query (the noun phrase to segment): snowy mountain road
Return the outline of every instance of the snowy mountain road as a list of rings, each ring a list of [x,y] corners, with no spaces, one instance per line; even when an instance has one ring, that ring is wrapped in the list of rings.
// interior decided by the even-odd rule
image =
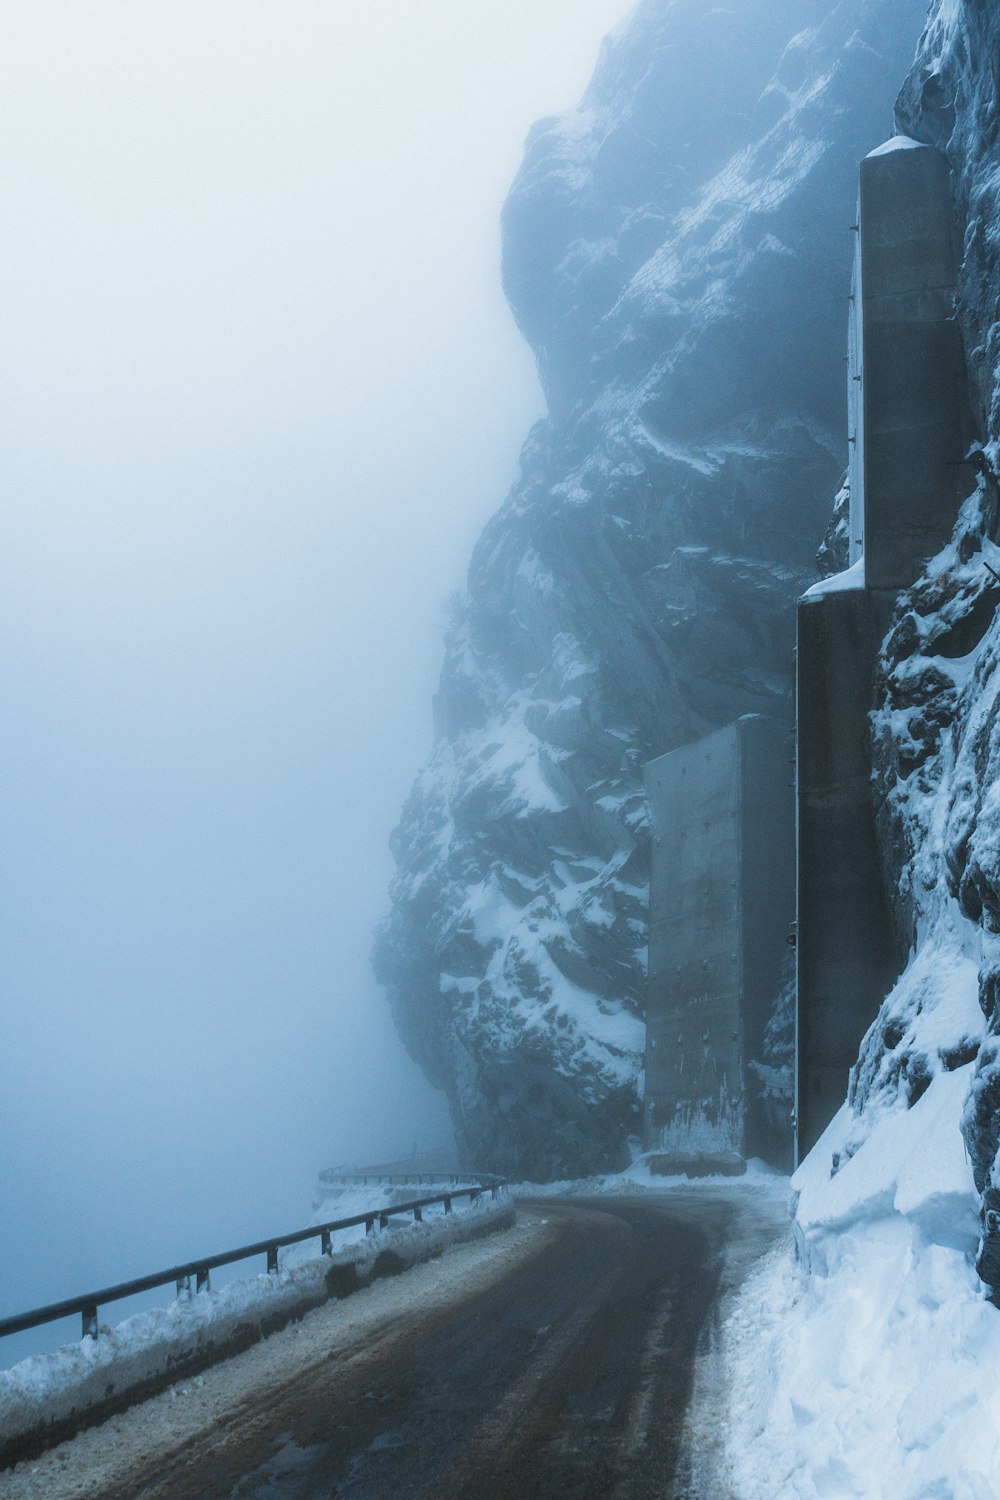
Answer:
[[[198,1429],[164,1442],[155,1456],[141,1446],[123,1481],[75,1491],[114,1500],[321,1500],[388,1500],[408,1496],[439,1500],[503,1500],[569,1496],[635,1499],[668,1494],[725,1500],[725,1488],[704,1488],[725,1419],[721,1412],[700,1423],[693,1457],[682,1442],[689,1401],[718,1323],[719,1299],[778,1234],[784,1211],[774,1195],[759,1197],[746,1185],[739,1188],[698,1187],[653,1194],[536,1200],[521,1204],[520,1250],[485,1282],[459,1284],[453,1296],[407,1299],[393,1318],[321,1357],[310,1357],[278,1383],[265,1381]],[[395,1284],[402,1293],[413,1271]]]

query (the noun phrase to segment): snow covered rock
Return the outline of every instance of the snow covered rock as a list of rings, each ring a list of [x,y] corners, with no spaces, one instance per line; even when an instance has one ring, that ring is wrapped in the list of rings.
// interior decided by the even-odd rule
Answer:
[[[525,442],[520,479],[478,543],[448,637],[436,712],[437,742],[393,836],[398,872],[374,959],[403,1039],[433,1081],[448,1090],[459,1146],[479,1166],[542,1179],[620,1168],[640,1122],[649,840],[641,779],[644,762],[749,711],[787,718],[795,599],[815,577],[814,558],[845,452],[842,349],[857,161],[879,139],[925,12],[923,0],[799,0],[792,19],[786,0],[723,8],[709,0],[645,0],[606,45],[580,108],[536,125],[504,213],[504,285],[518,321],[535,350],[550,412]]]
[[[918,584],[901,596],[883,654],[880,707],[874,719],[882,844],[901,922],[916,953],[915,963],[957,938],[964,949],[978,1003],[975,1010],[946,989],[917,995],[901,1013],[897,994],[890,997],[862,1052],[852,1101],[859,1121],[878,1113],[901,1094],[925,1086],[940,1068],[976,1062],[970,1090],[956,1104],[984,1212],[980,1270],[989,1284],[1000,1286],[1000,1016],[997,1005],[1000,962],[1000,627],[997,622],[1000,560],[1000,260],[996,227],[1000,217],[1000,12],[975,0],[937,0],[897,105],[898,128],[947,154],[965,237],[957,303],[982,446],[967,465],[969,495],[949,545],[931,561]],[[897,1035],[921,1032],[931,1011],[937,1016],[934,1046],[919,1051]],[[907,1068],[895,1064],[902,1047]]]
[[[962,1121],[983,1209],[979,1270],[989,1284],[1000,1288],[1000,1015],[997,1004],[1000,961],[1000,725],[996,701],[1000,683],[1000,634],[995,620],[1000,588],[985,564],[997,568],[1000,533],[1000,251],[997,234],[1000,204],[1000,14],[990,5],[941,0],[933,6],[914,66],[900,95],[899,119],[945,152],[952,166],[966,236],[958,304],[983,440],[976,473],[976,492],[956,536],[956,555],[945,575],[954,582],[936,613],[954,647],[948,653],[959,675],[957,712],[950,732],[955,749],[954,785],[943,841],[950,885],[981,938],[979,998],[989,1034],[981,1049]]]

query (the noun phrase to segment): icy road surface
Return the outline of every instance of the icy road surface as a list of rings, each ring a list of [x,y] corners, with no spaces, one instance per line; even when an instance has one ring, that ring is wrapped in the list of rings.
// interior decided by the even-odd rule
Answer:
[[[783,1202],[746,1184],[619,1196],[535,1200],[521,1207],[518,1227],[319,1311],[255,1349],[0,1478],[0,1496],[122,1500],[300,1500],[386,1500],[403,1496],[500,1500],[566,1496],[725,1498],[723,1426],[727,1395],[714,1337],[727,1296],[788,1222]]]

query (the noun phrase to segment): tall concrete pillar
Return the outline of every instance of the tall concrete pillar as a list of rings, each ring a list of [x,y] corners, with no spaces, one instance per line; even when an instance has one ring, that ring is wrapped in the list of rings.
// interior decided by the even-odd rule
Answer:
[[[874,664],[883,629],[876,602],[863,586],[803,599],[798,612],[797,687],[797,1035],[796,1130],[798,1155],[807,1153],[846,1098],[849,1073],[863,1036],[900,967],[894,928],[885,890],[872,801],[870,714],[873,705]]]
[[[848,342],[851,507],[850,570],[811,589],[799,604],[797,668],[797,1156],[809,1151],[843,1101],[861,1040],[904,961],[882,874],[872,798],[870,722],[878,654],[898,592],[916,581],[924,562],[948,540],[968,482],[961,461],[972,438],[963,348],[953,309],[959,242],[946,160],[938,151],[897,137],[864,159],[860,174],[858,225]]]
[[[959,465],[973,437],[967,394],[965,360],[954,302],[961,247],[946,158],[937,150],[898,136],[861,162],[849,373],[852,392],[860,388],[852,447],[851,535],[852,561],[863,557],[866,588],[895,593],[916,581],[924,562],[949,540],[959,505],[968,491],[968,478]]]
[[[645,1113],[646,1147],[673,1160],[695,1157],[717,1162],[728,1156],[760,1155],[781,1160],[783,1144],[757,1104],[759,1092],[747,1077],[751,1062],[762,1060],[764,1031],[783,983],[787,943],[794,907],[792,869],[794,847],[790,727],[759,716],[747,716],[726,728],[651,762],[646,774],[653,828]]]

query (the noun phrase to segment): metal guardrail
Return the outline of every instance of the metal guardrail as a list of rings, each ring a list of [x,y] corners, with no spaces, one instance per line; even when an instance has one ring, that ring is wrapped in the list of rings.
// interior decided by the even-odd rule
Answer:
[[[408,1156],[402,1156],[386,1161],[360,1163],[356,1161],[338,1163],[330,1166],[329,1170],[336,1175],[354,1178],[362,1176],[383,1178],[390,1175],[406,1174],[411,1181],[419,1174],[439,1176],[442,1180],[458,1173],[461,1165],[457,1150],[453,1147],[440,1146],[411,1152]]]
[[[377,1183],[394,1184],[434,1184],[443,1183],[468,1184],[473,1180],[484,1181],[478,1173],[463,1174],[446,1172],[391,1173],[355,1171],[332,1168],[321,1170],[318,1175],[318,1181],[325,1185],[367,1185]],[[485,1179],[488,1186],[491,1179]]]
[[[364,1224],[367,1234],[387,1228],[391,1217],[412,1212],[415,1223],[422,1222],[424,1208],[443,1204],[445,1214],[451,1213],[454,1200],[468,1197],[471,1204],[488,1191],[494,1201],[508,1186],[502,1178],[481,1178],[474,1186],[457,1186],[442,1193],[372,1210],[267,1239],[36,1309],[0,1320],[0,1338],[21,1332],[76,1314],[82,1317],[82,1337],[98,1338],[98,1309],[102,1306],[174,1282],[177,1296],[190,1291],[193,1277],[197,1292],[209,1291],[211,1270],[260,1255],[266,1256],[267,1273],[278,1274],[280,1249],[315,1238],[320,1239],[320,1254],[333,1255],[332,1233]],[[469,1182],[468,1175],[460,1181]]]

